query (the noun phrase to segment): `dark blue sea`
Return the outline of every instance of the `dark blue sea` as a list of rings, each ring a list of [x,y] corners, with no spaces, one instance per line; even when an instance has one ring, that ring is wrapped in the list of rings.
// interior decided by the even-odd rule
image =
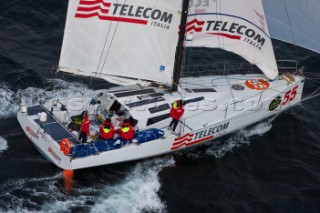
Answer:
[[[30,103],[36,103],[42,98],[58,97],[91,89],[97,86],[81,79],[70,80],[62,79],[51,73],[52,67],[58,64],[64,29],[67,1],[56,1],[13,0],[1,2],[0,13],[0,212],[152,212],[184,213],[226,212],[320,212],[320,130],[319,98],[310,99],[276,116],[220,139],[186,151],[150,159],[75,171],[73,189],[67,192],[64,186],[62,171],[44,159],[25,136],[16,119],[16,113],[18,109],[17,98],[21,94],[30,98]],[[320,74],[320,56],[310,51],[275,40],[274,44],[277,59],[297,59],[304,65],[307,72]],[[194,49],[189,59],[192,65],[234,60],[239,58],[221,51],[204,49]],[[319,85],[316,81],[306,80],[305,96],[313,92]],[[109,84],[99,81],[99,85],[109,86]]]

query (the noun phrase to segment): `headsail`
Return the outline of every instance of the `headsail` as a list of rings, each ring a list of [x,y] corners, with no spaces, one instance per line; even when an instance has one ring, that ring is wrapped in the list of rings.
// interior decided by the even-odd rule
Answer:
[[[181,1],[163,0],[81,0],[70,0],[69,5],[64,37],[59,65],[59,70],[92,77],[103,78],[110,81],[123,78],[148,80],[171,84],[174,61],[174,58],[178,36],[179,25],[180,19]]]
[[[269,25],[270,33],[272,37],[297,45],[307,48],[320,53],[320,1],[316,0],[263,0],[265,11]]]
[[[265,74],[268,78],[273,79],[278,75],[277,67],[272,44],[265,17],[261,0],[243,0],[239,1],[231,0],[218,0],[214,1],[191,1],[191,6],[189,10],[189,15],[187,27],[187,46],[193,46],[220,48],[233,52],[241,56],[250,62],[258,66]]]

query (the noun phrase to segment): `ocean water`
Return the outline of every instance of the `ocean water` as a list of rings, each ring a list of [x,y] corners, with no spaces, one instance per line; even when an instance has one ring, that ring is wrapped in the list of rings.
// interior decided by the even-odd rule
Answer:
[[[189,150],[145,160],[75,171],[73,189],[69,192],[64,189],[62,171],[44,159],[25,136],[16,119],[17,106],[17,97],[22,94],[28,97],[29,104],[36,103],[42,98],[59,97],[83,91],[90,91],[98,86],[109,85],[100,82],[93,85],[82,79],[68,80],[59,78],[51,73],[52,66],[57,66],[62,40],[67,1],[36,1],[28,0],[22,1],[13,0],[2,2],[0,10],[0,212],[193,212],[320,212],[320,131],[319,98],[311,99],[276,116],[217,140]],[[320,55],[279,41],[274,41],[277,59],[298,59],[306,68],[306,72],[320,73]],[[188,63],[193,64],[215,63],[220,61],[239,60],[239,57],[218,50],[196,49],[189,51]],[[313,92],[319,85],[316,81],[306,80],[305,96]]]

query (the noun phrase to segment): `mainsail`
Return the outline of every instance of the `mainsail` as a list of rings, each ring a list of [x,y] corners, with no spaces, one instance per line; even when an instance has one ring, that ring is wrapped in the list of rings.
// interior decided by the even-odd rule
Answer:
[[[191,1],[187,26],[187,42],[186,46],[193,47],[202,47],[221,48],[225,50],[233,52],[241,56],[253,64],[257,65],[264,73],[268,78],[273,79],[278,75],[277,67],[272,44],[261,0],[243,0],[239,1],[231,0],[219,0],[211,1],[207,0],[205,1]]]
[[[320,30],[320,1],[318,0],[263,0],[265,11],[269,25],[270,33],[272,37],[297,45],[307,48],[320,53],[320,36],[319,38]]]
[[[120,81],[124,78],[148,80],[171,84],[172,80],[175,52],[178,39],[179,28],[181,13],[181,0],[105,0],[70,0],[69,3],[66,25],[59,66],[59,71],[70,72],[79,75],[89,76],[97,78],[102,78],[107,80],[116,79]]]

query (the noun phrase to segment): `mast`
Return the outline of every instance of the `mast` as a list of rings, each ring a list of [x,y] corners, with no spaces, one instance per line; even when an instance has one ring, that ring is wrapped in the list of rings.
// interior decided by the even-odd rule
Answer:
[[[176,50],[174,67],[173,76],[172,91],[177,91],[178,87],[180,74],[182,69],[183,58],[184,54],[184,42],[185,38],[186,26],[188,14],[189,4],[189,0],[183,0],[182,9],[182,13],[181,17],[180,26],[179,38]]]

